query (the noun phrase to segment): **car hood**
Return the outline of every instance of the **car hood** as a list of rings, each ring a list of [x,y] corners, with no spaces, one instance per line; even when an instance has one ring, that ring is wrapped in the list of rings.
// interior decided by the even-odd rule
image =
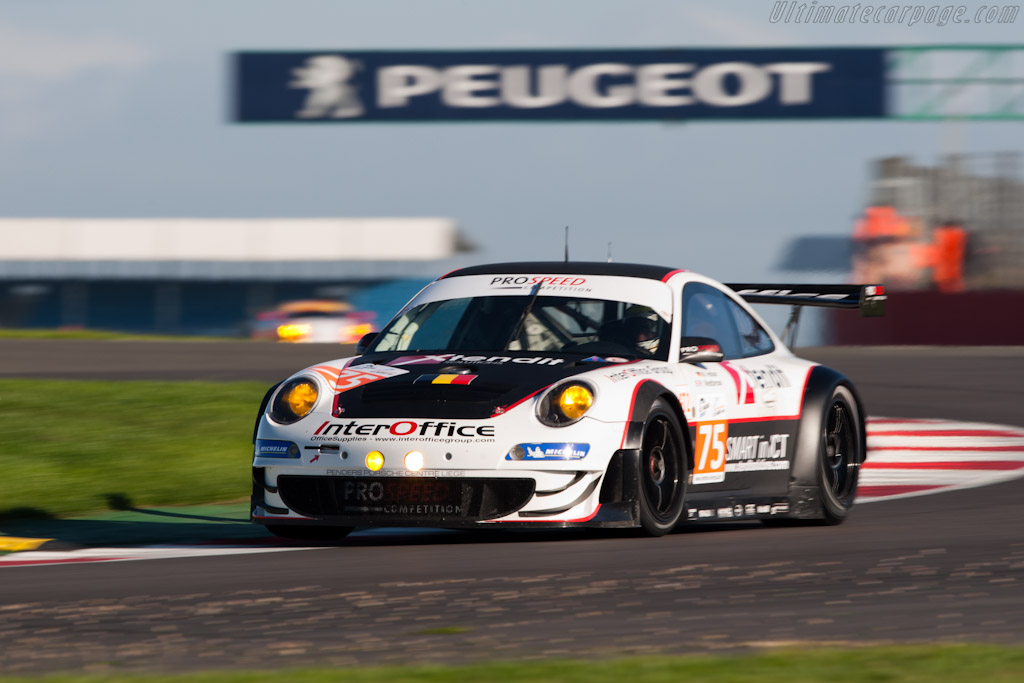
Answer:
[[[420,354],[396,352],[368,354],[354,359],[346,365],[339,382],[334,410],[337,417],[386,417],[483,419],[501,413],[535,393],[561,380],[607,366],[629,362],[621,357],[612,361],[602,357],[581,355],[507,352],[501,355],[487,354]],[[366,371],[368,380],[350,388],[358,377],[352,373]],[[372,375],[389,375],[376,378]]]

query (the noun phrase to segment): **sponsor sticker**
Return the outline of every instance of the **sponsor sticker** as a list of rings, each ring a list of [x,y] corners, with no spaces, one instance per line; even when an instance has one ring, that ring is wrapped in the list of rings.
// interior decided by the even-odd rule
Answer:
[[[512,450],[516,450],[516,454],[522,457],[514,457],[511,452],[505,456],[505,460],[578,460],[584,458],[588,454],[590,445],[586,443],[523,443],[518,445]]]
[[[696,370],[696,378],[694,381],[694,387],[719,387],[723,386],[723,382],[718,372],[717,371],[704,369],[704,370]]]
[[[713,394],[708,396],[701,396],[697,401],[696,406],[691,406],[693,413],[693,417],[698,420],[704,420],[721,416],[726,412],[726,406],[722,396],[717,394]]]
[[[373,512],[388,515],[415,516],[422,515],[458,515],[462,513],[463,491],[462,483],[424,479],[401,478],[403,479],[361,480],[356,479],[344,481],[338,493],[343,512]]]
[[[432,421],[401,420],[390,422],[368,422],[351,420],[347,422],[326,421],[319,426],[309,439],[314,442],[336,442],[341,443],[370,441],[377,442],[400,441],[410,441],[444,443],[460,443],[493,442],[495,435],[494,424],[450,421]]]
[[[775,389],[789,388],[790,383],[784,371],[774,365],[750,366],[736,364],[727,361],[720,364],[729,374],[735,384],[737,395],[737,403],[742,404],[755,404],[755,386],[763,397],[768,390]]]
[[[490,287],[494,289],[531,289],[539,284],[542,291],[546,293],[555,292],[590,292],[590,288],[586,287],[587,281],[586,277],[557,275],[504,275],[491,278]]]
[[[677,396],[678,398],[685,417],[690,421],[694,418],[692,401],[690,391],[685,387],[677,387]]]
[[[255,453],[257,457],[281,458],[296,459],[300,459],[300,449],[295,443],[287,441],[258,439],[255,448]]]
[[[470,475],[464,470],[422,470],[415,472],[409,471],[405,468],[390,468],[386,467],[380,470],[373,470],[357,468],[345,469],[326,469],[327,476],[342,476],[366,478],[386,478],[390,477],[411,478],[464,478]]]
[[[751,471],[788,469],[788,450],[789,434],[772,434],[730,437],[726,441],[726,471]]]
[[[650,365],[646,366],[626,366],[608,375],[607,378],[614,383],[616,383],[633,378],[642,377],[647,377],[655,375],[672,375],[673,371],[670,367],[659,365]]]
[[[457,363],[462,364],[475,364],[494,365],[517,364],[558,365],[566,361],[560,358],[540,357],[484,356],[486,355],[465,356],[461,354],[443,353],[445,354],[416,355],[402,356],[387,362],[387,365],[397,367],[415,365],[432,365]]]
[[[723,420],[697,423],[696,461],[691,483],[696,485],[701,484],[719,483],[725,481],[726,465],[726,445],[728,434],[728,421]]]

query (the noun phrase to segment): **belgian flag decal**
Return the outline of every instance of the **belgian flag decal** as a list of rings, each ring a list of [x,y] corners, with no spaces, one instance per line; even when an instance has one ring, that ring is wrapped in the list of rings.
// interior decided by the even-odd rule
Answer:
[[[465,385],[469,384],[478,376],[471,374],[424,374],[415,379],[414,383],[448,384]]]

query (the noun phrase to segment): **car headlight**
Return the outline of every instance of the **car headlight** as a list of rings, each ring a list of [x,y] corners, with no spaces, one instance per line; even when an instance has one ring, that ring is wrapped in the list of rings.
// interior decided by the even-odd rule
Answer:
[[[558,427],[571,424],[582,418],[593,404],[595,395],[593,387],[586,383],[578,381],[572,381],[553,388],[547,392],[538,404],[537,415],[539,420],[546,425]]]
[[[298,323],[294,324],[285,324],[278,326],[277,331],[279,340],[285,342],[296,342],[301,341],[308,337],[312,331],[312,325],[305,323]]]
[[[295,378],[284,383],[273,400],[269,414],[270,418],[281,424],[291,424],[306,416],[311,412],[317,401],[319,392],[314,380],[306,378]]]

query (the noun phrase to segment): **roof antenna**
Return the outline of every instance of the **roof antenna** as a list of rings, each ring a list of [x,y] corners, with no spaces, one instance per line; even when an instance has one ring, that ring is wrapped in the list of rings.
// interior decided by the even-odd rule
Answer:
[[[564,260],[567,264],[569,261],[569,244],[568,240],[569,230],[568,224],[565,228],[565,251]]]
[[[607,258],[607,262],[610,263],[612,262],[612,243],[610,240],[608,243]]]

